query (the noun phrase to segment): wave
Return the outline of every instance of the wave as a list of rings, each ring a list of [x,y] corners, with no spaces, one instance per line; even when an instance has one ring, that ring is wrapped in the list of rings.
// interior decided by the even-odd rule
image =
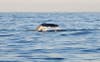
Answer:
[[[30,58],[33,59],[39,59],[50,60],[64,60],[66,58]]]
[[[4,37],[13,36],[15,34],[3,34],[1,35],[0,33],[0,37]]]
[[[81,51],[88,53],[86,52],[91,53],[89,52],[94,53],[100,53],[100,48],[96,48],[98,49],[86,49]]]

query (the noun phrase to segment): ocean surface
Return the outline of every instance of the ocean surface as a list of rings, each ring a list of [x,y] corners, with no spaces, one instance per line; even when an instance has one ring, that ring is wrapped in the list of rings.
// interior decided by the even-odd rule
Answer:
[[[100,62],[100,13],[77,13],[39,13],[20,13],[22,12],[16,13],[4,12],[2,13],[1,11],[0,16],[0,62]],[[58,24],[61,28],[66,29],[66,31],[58,32],[39,32],[35,31],[36,27],[43,23],[53,23]]]

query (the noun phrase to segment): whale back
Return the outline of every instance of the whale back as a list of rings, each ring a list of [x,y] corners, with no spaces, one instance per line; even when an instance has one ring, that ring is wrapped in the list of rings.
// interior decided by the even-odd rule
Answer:
[[[58,25],[56,24],[42,23],[44,24],[40,24],[42,25],[38,26],[36,30],[39,31],[55,31],[60,29]]]
[[[48,24],[45,23],[41,24],[41,26],[50,27],[58,27],[58,25],[56,24]]]

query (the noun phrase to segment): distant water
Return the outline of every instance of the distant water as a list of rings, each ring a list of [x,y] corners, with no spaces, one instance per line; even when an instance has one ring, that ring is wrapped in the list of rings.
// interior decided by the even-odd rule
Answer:
[[[100,62],[100,13],[0,13],[0,62]],[[40,32],[34,31],[36,27],[42,23],[55,23],[60,25],[60,27],[65,29],[68,31],[58,32]]]

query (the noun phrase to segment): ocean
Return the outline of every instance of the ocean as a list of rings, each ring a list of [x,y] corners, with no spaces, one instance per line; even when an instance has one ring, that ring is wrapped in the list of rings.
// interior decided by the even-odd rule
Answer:
[[[85,12],[81,12],[63,13],[42,13],[20,12],[1,12],[0,15],[0,62],[100,62],[100,13],[98,12],[89,12],[91,13]],[[58,24],[61,28],[66,29],[66,31],[58,32],[41,32],[35,31],[36,27],[43,23],[51,23]]]

